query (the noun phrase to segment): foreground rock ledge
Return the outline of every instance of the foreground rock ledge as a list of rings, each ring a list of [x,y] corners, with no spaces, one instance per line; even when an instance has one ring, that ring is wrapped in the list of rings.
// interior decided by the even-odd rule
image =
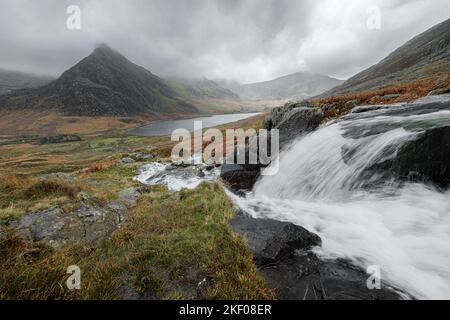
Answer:
[[[276,291],[277,298],[281,300],[398,300],[402,298],[395,292],[387,288],[379,290],[368,290],[367,285],[368,275],[362,270],[343,260],[323,261],[310,249],[321,245],[321,240],[319,236],[310,232],[303,228],[292,224],[266,219],[254,219],[239,211],[236,218],[229,223],[233,231],[245,238],[254,256],[255,263],[265,278],[268,286]]]

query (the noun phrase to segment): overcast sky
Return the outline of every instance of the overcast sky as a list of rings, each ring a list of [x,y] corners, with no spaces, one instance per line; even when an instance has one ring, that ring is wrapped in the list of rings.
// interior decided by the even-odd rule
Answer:
[[[230,79],[245,82],[263,81],[298,71],[304,71],[325,74],[344,79],[377,62],[406,41],[432,26],[449,18],[450,0],[126,0],[0,0],[0,68],[50,74],[56,76],[89,54],[98,43],[106,43],[122,53],[134,62],[161,76],[175,75],[179,76]],[[81,7],[81,30],[69,30],[66,26],[66,8],[71,4]],[[375,5],[381,10],[381,29],[368,29],[367,20],[374,17],[370,8]]]

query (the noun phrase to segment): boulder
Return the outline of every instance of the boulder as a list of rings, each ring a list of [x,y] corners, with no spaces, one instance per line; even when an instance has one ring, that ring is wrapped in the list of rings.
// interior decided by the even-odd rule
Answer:
[[[427,130],[418,140],[411,141],[401,148],[393,162],[392,171],[403,179],[433,183],[441,188],[446,189],[450,186],[450,126]]]
[[[11,223],[11,227],[15,228],[19,234],[26,240],[38,242],[44,242],[55,245],[71,243],[80,243],[95,244],[109,235],[119,227],[121,223],[125,220],[129,207],[135,204],[140,193],[134,189],[126,189],[119,194],[119,199],[108,204],[105,204],[85,193],[80,193],[81,201],[79,206],[76,210],[69,212],[65,212],[61,207],[55,207],[45,210],[28,213],[24,215],[17,221]]]
[[[285,106],[278,107],[273,109],[270,115],[270,116],[267,117],[263,123],[263,127],[268,130],[270,130],[279,126],[279,125],[283,120],[286,114],[292,110],[298,108],[314,108],[310,101],[304,100],[306,101],[296,102],[289,102],[284,105]]]
[[[261,172],[262,166],[258,165],[246,165],[228,164],[224,164],[221,169],[221,178],[233,192],[250,191],[260,176]]]
[[[239,215],[229,223],[232,230],[241,235],[246,239],[255,259],[259,265],[269,264],[285,258],[291,255],[297,250],[307,250],[312,247],[321,245],[321,241],[320,237],[299,226],[289,223],[266,219],[256,219],[243,215]]]
[[[302,107],[293,109],[285,114],[281,122],[275,128],[280,130],[280,146],[284,146],[288,144],[303,134],[311,132],[317,129],[321,123],[324,116],[323,112],[319,109]]]
[[[204,178],[206,175],[202,169],[200,168],[198,168],[197,171],[197,176],[201,178]]]
[[[18,221],[11,224],[23,238],[30,241],[43,241],[53,243],[59,241],[64,242],[69,241],[72,237],[81,238],[83,237],[83,225],[81,220],[74,214],[68,216],[60,207],[54,207],[49,209],[26,214]]]
[[[310,249],[321,245],[320,237],[299,226],[288,223],[265,219],[255,219],[238,213],[237,217],[229,223],[232,230],[245,238],[254,256],[255,263],[265,279],[267,286],[275,291],[278,299],[283,300],[397,300],[402,297],[387,286],[382,287],[381,290],[368,290],[367,285],[368,275],[361,269],[344,260],[322,260]]]
[[[402,297],[388,286],[382,283],[381,290],[368,290],[367,285],[368,275],[361,269],[344,260],[321,260],[313,251],[300,254],[296,254],[274,264],[261,267],[260,271],[266,281],[267,286],[276,291],[278,300],[400,300]]]

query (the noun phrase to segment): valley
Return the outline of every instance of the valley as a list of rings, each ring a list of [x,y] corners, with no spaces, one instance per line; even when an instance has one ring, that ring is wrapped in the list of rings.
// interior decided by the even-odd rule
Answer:
[[[224,78],[213,80],[183,71],[181,76],[161,76],[136,63],[109,45],[101,44],[55,78],[0,69],[0,300],[379,300],[450,299],[450,201],[450,22],[449,18],[404,43],[378,63],[345,80],[304,70],[263,82],[246,83]],[[251,141],[260,141],[262,134],[235,141],[230,148],[245,161],[208,164],[201,162],[176,163],[170,156],[176,144],[169,135],[178,128],[192,131],[193,121],[203,121],[203,129],[268,129],[270,143],[279,136],[280,156],[268,165],[262,161],[262,143],[257,143],[257,164],[251,163]],[[66,284],[68,266],[79,266],[83,275],[81,290],[71,290]],[[373,275],[370,270],[380,270],[375,289],[367,284]],[[197,143],[203,151],[213,143],[213,139]],[[260,174],[266,168],[277,168],[272,175]],[[157,70],[164,70],[168,63],[154,65]],[[272,74],[268,66],[260,75]],[[135,60],[148,61],[135,53]]]

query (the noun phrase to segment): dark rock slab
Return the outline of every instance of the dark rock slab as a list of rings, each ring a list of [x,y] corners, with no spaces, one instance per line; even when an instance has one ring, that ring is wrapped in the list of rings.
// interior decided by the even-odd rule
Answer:
[[[362,270],[345,261],[341,260],[324,261],[312,252],[305,252],[300,254],[294,255],[271,265],[263,266],[260,270],[266,280],[267,285],[275,290],[277,294],[277,298],[281,300],[398,300],[402,297],[384,284],[380,290],[369,290],[367,287],[367,279],[370,277]]]
[[[242,191],[250,191],[260,176],[262,167],[261,165],[246,165],[228,164],[224,164],[221,169],[221,173],[220,177],[227,185],[232,191],[238,193]]]
[[[268,264],[284,258],[290,255],[297,250],[301,249],[306,250],[312,247],[321,245],[321,241],[320,237],[299,226],[289,223],[266,219],[256,219],[242,215],[240,215],[230,222],[231,228],[237,233],[243,236],[247,240],[248,244],[254,255],[255,260],[261,265]]]
[[[393,163],[392,171],[404,179],[416,181],[430,182],[446,190],[450,185],[450,126],[428,130],[417,140],[409,142],[401,148]]]
[[[321,245],[320,237],[299,226],[279,221],[264,219],[256,219],[246,216],[241,211],[233,221],[229,224],[233,230],[247,240],[248,245],[254,256],[255,263],[264,277],[269,288],[275,290],[278,299],[283,300],[399,300],[401,296],[385,285],[381,290],[370,290],[366,287],[369,276],[364,271],[348,262],[341,260],[324,261],[319,258],[311,249]]]

